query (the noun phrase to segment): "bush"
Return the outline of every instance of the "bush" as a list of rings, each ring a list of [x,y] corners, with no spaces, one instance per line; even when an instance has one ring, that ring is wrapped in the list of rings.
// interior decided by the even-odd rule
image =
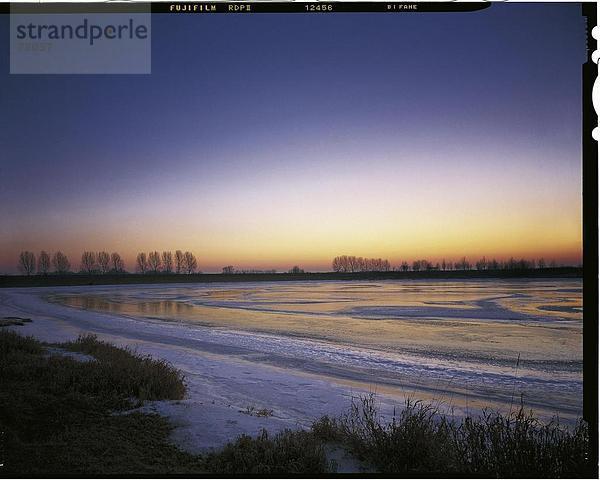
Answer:
[[[206,459],[206,466],[209,471],[216,474],[233,475],[257,475],[264,476],[287,475],[316,475],[334,471],[334,466],[327,462],[323,444],[311,432],[286,430],[274,436],[270,436],[265,429],[256,439],[243,434],[235,442],[227,444],[222,451],[208,455]]]
[[[325,441],[338,441],[360,459],[369,463],[382,473],[412,475],[458,475],[496,477],[532,476],[549,477],[582,476],[594,470],[590,460],[589,432],[586,423],[581,419],[573,429],[561,426],[556,418],[544,425],[521,405],[517,411],[508,415],[486,411],[478,418],[468,417],[459,422],[453,422],[440,413],[432,405],[407,399],[403,410],[386,423],[382,418],[375,405],[373,394],[353,401],[350,410],[337,419],[322,418],[312,426],[312,433]]]
[[[99,341],[95,335],[80,336],[76,341],[63,344],[62,348],[91,355],[99,360],[101,367],[96,385],[96,392],[118,391],[130,397],[134,397],[141,400],[183,399],[185,392],[184,376],[166,361],[153,359],[149,356],[142,356],[133,352],[128,348],[119,348],[105,342]]]
[[[79,362],[70,357],[45,355],[44,345],[30,337],[23,337],[13,332],[0,330],[0,429],[4,434],[2,441],[3,472],[9,476],[100,475],[162,475],[173,473],[195,474],[204,472],[201,458],[182,452],[168,442],[168,437],[172,427],[167,419],[159,416],[139,413],[114,415],[132,407],[135,394],[147,398],[181,398],[185,390],[180,373],[164,363],[123,351],[90,337],[84,337],[69,345],[72,350],[85,349],[87,353],[96,353],[98,361]],[[164,380],[167,387],[159,388],[156,384]]]
[[[28,476],[69,475],[151,475],[212,473],[226,475],[319,475],[334,472],[336,467],[326,458],[325,443],[336,443],[381,473],[403,476],[550,477],[594,476],[588,427],[582,420],[571,430],[559,424],[558,418],[544,424],[521,406],[517,411],[508,415],[486,411],[479,417],[455,422],[442,415],[432,405],[408,399],[403,408],[388,421],[379,413],[373,395],[353,400],[349,410],[337,418],[324,417],[314,423],[309,431],[285,431],[273,436],[264,431],[256,438],[243,435],[220,451],[201,457],[182,452],[167,441],[172,427],[166,418],[141,413],[114,415],[132,407],[134,399],[181,399],[185,393],[182,375],[166,362],[139,355],[128,349],[120,349],[90,336],[79,337],[76,341],[64,344],[63,348],[92,355],[97,361],[80,362],[66,356],[47,356],[43,345],[32,338],[0,330],[0,428],[4,433],[4,472],[9,475]]]

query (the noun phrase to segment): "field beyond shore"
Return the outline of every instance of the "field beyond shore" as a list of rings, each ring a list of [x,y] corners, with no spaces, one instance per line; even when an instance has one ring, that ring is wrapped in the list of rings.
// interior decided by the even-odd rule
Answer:
[[[370,272],[342,273],[334,272],[298,273],[248,273],[230,274],[208,273],[186,274],[140,274],[134,273],[112,274],[84,274],[76,273],[70,274],[26,275],[0,275],[0,288],[26,287],[63,286],[140,284],[183,283],[251,282],[298,281],[322,281],[327,280],[338,281],[361,280],[435,280],[484,279],[501,279],[572,278],[583,278],[583,267],[558,267],[548,268],[513,270],[452,270]]]

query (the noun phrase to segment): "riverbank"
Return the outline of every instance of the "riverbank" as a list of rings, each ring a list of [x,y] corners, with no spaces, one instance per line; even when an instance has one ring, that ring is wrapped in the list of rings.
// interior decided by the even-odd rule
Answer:
[[[161,400],[148,402],[143,411],[167,416],[175,426],[170,437],[181,449],[194,454],[203,453],[217,449],[243,435],[256,436],[264,429],[276,434],[286,429],[308,428],[315,417],[337,414],[348,406],[351,395],[369,394],[369,385],[335,383],[322,376],[307,374],[299,370],[260,363],[259,352],[241,345],[223,345],[220,337],[212,338],[209,329],[169,322],[142,321],[124,316],[100,313],[71,308],[47,302],[42,298],[50,289],[15,289],[0,291],[0,318],[17,317],[31,320],[13,328],[23,335],[30,335],[43,342],[62,343],[74,340],[80,335],[95,334],[98,339],[120,347],[128,347],[137,353],[166,360],[185,376],[186,398],[176,402]],[[403,398],[393,399],[381,396],[387,413]],[[256,415],[267,411],[269,415]]]
[[[572,430],[555,423],[544,424],[520,407],[507,416],[491,412],[478,417],[459,421],[440,414],[435,405],[407,400],[389,422],[382,417],[375,398],[372,394],[352,401],[349,409],[340,416],[316,418],[309,428],[289,430],[273,435],[264,430],[254,437],[243,435],[214,452],[196,455],[182,451],[168,440],[174,425],[172,420],[143,410],[148,401],[180,402],[187,393],[183,375],[167,362],[115,347],[89,335],[61,344],[46,344],[5,329],[0,331],[0,371],[3,381],[0,385],[0,422],[3,432],[3,472],[17,476],[78,475],[86,476],[127,475],[259,475],[265,477],[288,475],[332,475],[336,473],[358,473],[360,465],[368,465],[369,472],[392,475],[445,477],[459,475],[485,477],[547,476],[551,477],[578,476],[595,472],[589,461],[589,436],[587,425],[580,421]],[[259,411],[256,416],[268,416],[269,412]]]
[[[583,267],[558,267],[520,270],[453,270],[441,271],[437,270],[423,271],[360,272],[352,273],[325,272],[311,273],[289,273],[191,274],[136,274],[132,273],[116,274],[57,274],[24,276],[20,275],[0,275],[0,288],[25,287],[99,285],[144,284],[245,282],[304,281],[319,281],[336,280],[340,281],[363,280],[413,280],[430,279],[437,280],[484,279],[510,279],[583,278]]]
[[[512,397],[523,393],[527,406],[546,419],[556,414],[569,423],[581,415],[581,284],[579,280],[460,281],[456,282],[439,281],[337,282],[265,282],[232,284],[89,286],[0,289],[0,317],[28,317],[35,321],[22,327],[23,331],[49,342],[62,342],[90,332],[114,344],[135,346],[141,352],[167,359],[185,374],[192,384],[189,404],[198,405],[208,396],[215,415],[199,418],[187,418],[197,409],[160,405],[182,420],[180,429],[194,448],[209,448],[242,433],[254,434],[265,425],[280,429],[309,424],[315,415],[334,415],[347,406],[350,396],[377,391],[389,413],[409,395],[428,401],[444,402],[458,416],[487,406],[508,412]],[[272,417],[259,418],[239,413],[251,408],[273,410]],[[201,431],[220,431],[222,438],[205,435]],[[301,397],[289,394],[290,389],[305,392]]]
[[[148,400],[137,413],[164,416],[173,428],[167,439],[188,455],[218,455],[224,445],[233,442],[211,468],[229,472],[243,449],[248,473],[256,457],[276,445],[293,445],[298,451],[310,445],[302,435],[289,439],[283,431],[309,430],[314,421],[323,417],[335,420],[355,400],[377,391],[377,418],[391,443],[395,433],[388,423],[405,402],[405,395],[434,404],[452,419],[460,422],[467,414],[478,416],[484,406],[501,409],[507,415],[512,390],[515,408],[523,397],[546,422],[560,408],[561,422],[575,428],[581,407],[573,392],[580,388],[577,357],[565,364],[566,343],[578,343],[580,280],[534,282],[526,280],[494,282],[488,280],[475,282],[311,282],[243,284],[233,288],[229,284],[153,286],[88,286],[0,289],[0,318],[16,325],[7,327],[50,343],[65,343],[85,334],[96,334],[98,339],[168,362],[185,376],[186,393],[183,399]],[[372,431],[354,437],[337,427],[326,429],[322,423],[321,433],[338,442],[346,442],[381,470],[402,468],[364,447]],[[440,357],[440,348],[452,338],[469,345],[492,348],[492,362],[481,368],[481,357],[451,355],[455,349]],[[356,464],[338,456],[338,472],[356,471]],[[426,456],[415,460],[419,469],[433,459]],[[392,340],[394,351],[374,348]],[[527,356],[506,351],[511,346],[524,352],[528,345]],[[440,448],[425,449],[422,445],[417,448],[433,455]],[[439,468],[459,468],[459,459],[449,467],[443,462]],[[376,341],[371,347],[358,341]],[[516,372],[514,358],[521,358]],[[301,332],[306,326],[313,336]],[[556,352],[557,339],[563,348]]]

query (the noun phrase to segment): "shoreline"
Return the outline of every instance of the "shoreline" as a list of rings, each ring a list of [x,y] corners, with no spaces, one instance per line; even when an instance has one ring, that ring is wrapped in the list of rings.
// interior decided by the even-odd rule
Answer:
[[[258,420],[240,414],[248,407],[273,410],[275,415],[264,420],[284,428],[308,424],[318,416],[336,414],[348,408],[350,396],[375,390],[390,410],[402,403],[406,394],[422,400],[443,401],[461,417],[465,411],[480,411],[484,406],[501,409],[509,404],[510,386],[516,382],[533,395],[527,401],[542,417],[548,418],[557,413],[566,418],[577,418],[580,407],[568,402],[558,410],[543,396],[534,393],[541,388],[552,387],[555,378],[531,380],[528,365],[532,365],[534,375],[537,368],[533,356],[521,365],[518,380],[515,375],[512,357],[505,361],[495,360],[484,378],[478,372],[478,358],[465,357],[459,364],[453,356],[431,359],[425,358],[417,352],[401,352],[372,349],[366,344],[337,343],[326,339],[280,335],[276,332],[237,329],[235,325],[210,325],[185,321],[166,321],[156,318],[83,309],[47,301],[47,294],[77,292],[89,289],[101,292],[119,287],[100,287],[74,286],[22,289],[0,289],[0,316],[30,317],[34,321],[14,329],[45,341],[62,342],[76,338],[78,334],[92,333],[113,344],[134,346],[142,352],[171,362],[197,384],[196,395],[185,407],[163,404],[156,406],[170,416],[177,416],[177,424],[190,423],[188,430],[194,430],[200,419],[186,420],[195,408],[206,414],[206,402],[216,412],[215,423],[208,430],[218,428],[229,421],[238,422],[227,426],[232,432],[249,433],[245,428],[259,425]],[[289,395],[291,391],[308,392],[304,399]],[[161,290],[160,285],[149,286],[149,290]],[[133,284],[122,289],[137,288]]]
[[[428,391],[425,383],[408,383],[402,388],[390,388],[373,369],[358,382],[354,377],[344,378],[344,373],[353,372],[348,363],[359,355],[360,362],[379,364],[388,357],[378,351],[294,337],[288,338],[274,334],[232,329],[233,325],[211,327],[179,321],[166,322],[153,317],[139,317],[132,314],[78,308],[48,301],[48,294],[89,291],[100,293],[141,289],[145,291],[169,291],[159,285],[138,286],[89,286],[0,289],[0,316],[32,320],[6,329],[49,343],[63,343],[88,334],[118,347],[130,347],[136,354],[167,362],[184,375],[186,394],[181,400],[152,400],[122,413],[147,415],[151,418],[162,418],[173,427],[165,440],[187,454],[228,458],[229,451],[238,454],[240,436],[246,435],[263,443],[262,429],[272,438],[277,435],[314,435],[315,422],[322,427],[333,424],[317,420],[342,418],[354,402],[374,394],[372,405],[376,406],[378,422],[390,422],[395,410],[402,409],[408,396],[417,405],[431,405],[442,416],[453,422],[462,422],[466,417],[481,418],[484,407],[510,417],[513,406],[512,398],[508,411],[508,397],[476,394],[483,388],[496,388],[502,379],[519,383],[522,376],[531,389],[532,382],[526,363],[522,364],[518,374],[509,367],[495,367],[500,375],[491,375],[478,386],[467,380],[429,383],[434,390]],[[360,473],[364,467],[355,452],[338,447],[333,451],[327,450],[326,457],[336,459],[339,473]],[[578,426],[579,407],[570,412],[568,402],[562,405],[561,424],[572,431]],[[533,405],[536,417],[545,422],[558,413],[529,402],[527,392],[523,409]],[[414,365],[406,363],[407,372],[417,367],[425,369],[417,377],[434,375],[435,365],[421,360]],[[466,378],[480,378],[481,371],[460,367],[456,360],[448,359],[445,369],[462,368]],[[332,377],[315,367],[321,357],[333,361]],[[409,361],[391,354],[388,360]],[[524,399],[517,394],[515,398],[515,408]],[[396,363],[390,370],[400,371],[403,365]],[[407,382],[416,375],[401,375]],[[313,285],[307,282],[303,287],[312,290]],[[224,281],[223,289],[232,290]],[[214,283],[203,288],[215,289]],[[306,368],[316,368],[315,374]],[[551,383],[561,380],[553,377]]]
[[[164,415],[175,427],[170,439],[181,449],[194,454],[218,450],[243,434],[257,436],[263,428],[273,434],[289,429],[308,428],[315,420],[324,415],[335,416],[349,407],[351,395],[369,394],[369,386],[343,385],[330,378],[307,374],[297,370],[254,362],[251,355],[248,359],[225,352],[219,353],[204,350],[193,337],[195,329],[185,325],[145,322],[127,317],[80,310],[48,303],[33,292],[10,292],[6,290],[0,293],[0,317],[11,315],[29,317],[32,321],[20,326],[3,327],[48,343],[62,343],[74,340],[81,334],[95,334],[99,339],[120,347],[128,346],[138,353],[165,360],[183,373],[188,393],[183,400],[148,401],[139,411]],[[384,411],[391,412],[395,406],[402,403],[401,397],[382,394],[378,396]],[[272,411],[268,416],[256,416],[261,410]]]
[[[196,283],[224,283],[310,281],[352,281],[356,280],[369,281],[394,280],[458,280],[481,279],[534,279],[583,278],[583,267],[558,267],[522,270],[455,270],[407,271],[339,273],[335,272],[300,273],[247,273],[233,274],[211,273],[177,274],[138,274],[134,273],[112,274],[56,274],[23,276],[25,275],[0,275],[0,288],[40,287],[49,286],[75,286],[98,285]]]

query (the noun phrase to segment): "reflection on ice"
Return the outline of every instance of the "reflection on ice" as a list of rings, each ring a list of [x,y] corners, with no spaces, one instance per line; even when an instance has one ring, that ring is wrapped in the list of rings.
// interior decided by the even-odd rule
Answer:
[[[513,400],[513,392],[538,413],[560,413],[564,418],[581,414],[582,366],[582,297],[580,280],[512,281],[477,280],[472,281],[296,282],[164,286],[98,287],[91,292],[80,291],[53,296],[52,300],[74,307],[134,317],[152,322],[180,322],[195,326],[204,348],[214,352],[229,352],[257,362],[281,366],[333,378],[338,381],[373,385],[380,389],[414,392],[457,403],[467,398],[471,405],[505,405]],[[521,360],[518,369],[514,366],[519,355]]]

